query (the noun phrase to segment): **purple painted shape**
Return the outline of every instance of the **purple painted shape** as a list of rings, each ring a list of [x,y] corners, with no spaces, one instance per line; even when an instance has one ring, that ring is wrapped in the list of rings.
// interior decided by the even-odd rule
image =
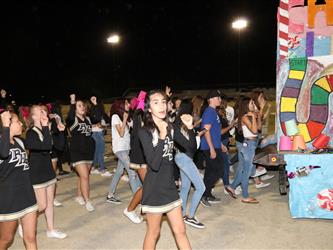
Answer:
[[[306,37],[306,56],[309,57],[313,56],[314,54],[313,55],[314,49],[314,32],[307,32]]]
[[[294,79],[290,79],[288,78],[285,84],[285,88],[286,87],[297,89],[300,89],[302,84],[302,81],[300,80]]]
[[[292,119],[296,120],[296,113],[294,112],[280,112],[280,122],[285,122],[289,120],[294,120]]]
[[[328,115],[328,106],[326,105],[311,105],[310,108],[310,115],[309,120],[310,120],[325,124],[327,123]]]
[[[300,89],[298,88],[291,88],[285,87],[282,92],[281,97],[283,96],[284,97],[292,97],[297,98],[299,95]]]

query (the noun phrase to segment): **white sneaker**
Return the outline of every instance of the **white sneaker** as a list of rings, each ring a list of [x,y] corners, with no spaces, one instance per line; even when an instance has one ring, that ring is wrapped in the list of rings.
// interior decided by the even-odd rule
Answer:
[[[263,179],[263,181],[268,180],[274,178],[274,175],[264,174],[266,175],[264,175],[260,177],[262,181]]]
[[[129,182],[129,179],[127,175],[123,175],[121,178],[121,180],[125,182]]]
[[[101,172],[97,169],[95,169],[91,171],[91,174],[101,174]]]
[[[235,171],[234,170],[234,166],[232,165],[230,165],[229,168],[230,173],[234,173]]]
[[[252,177],[255,178],[253,177],[258,177],[267,173],[267,172],[266,168],[258,168],[260,169],[257,168],[254,176],[250,176]]]
[[[105,171],[105,172],[101,174],[101,176],[106,177],[111,177],[113,174],[108,171]]]
[[[55,230],[51,231],[47,231],[47,236],[48,238],[52,238],[63,239],[67,237],[67,234],[62,232],[58,230]]]
[[[272,183],[266,183],[260,182],[262,183],[258,184],[255,185],[257,189],[263,188],[268,186]]]
[[[138,224],[142,222],[143,220],[143,219],[140,215],[140,217],[134,212],[136,211],[133,211],[129,212],[126,207],[125,210],[124,209],[123,214],[133,222],[133,223]]]
[[[82,196],[77,196],[77,198],[76,196],[74,200],[79,204],[83,206],[84,204],[85,206],[85,202]]]
[[[22,226],[20,223],[18,226],[18,233],[21,238],[23,238],[23,231]]]
[[[56,207],[62,206],[62,203],[55,199],[54,198],[53,205]]]
[[[88,200],[85,204],[85,208],[88,210],[86,211],[93,212],[95,209],[91,202],[89,201]]]
[[[240,195],[242,193],[242,189],[241,186],[238,186],[235,190],[235,194],[238,195]]]

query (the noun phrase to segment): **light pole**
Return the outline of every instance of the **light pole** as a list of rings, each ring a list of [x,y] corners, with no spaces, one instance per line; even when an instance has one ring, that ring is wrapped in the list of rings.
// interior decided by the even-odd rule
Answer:
[[[107,39],[107,41],[110,45],[111,43],[112,51],[112,62],[113,74],[113,78],[111,86],[112,91],[113,90],[113,86],[116,86],[116,62],[115,64],[116,58],[115,48],[120,42],[120,36],[117,34],[111,34]]]
[[[238,34],[238,90],[240,86],[241,76],[241,52],[240,48],[241,42],[241,31],[247,27],[248,23],[247,19],[239,18],[232,22],[232,28],[236,30],[237,30]]]

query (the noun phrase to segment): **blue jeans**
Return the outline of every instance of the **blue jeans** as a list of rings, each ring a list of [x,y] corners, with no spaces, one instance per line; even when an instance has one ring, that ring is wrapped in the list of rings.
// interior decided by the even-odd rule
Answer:
[[[238,157],[239,161],[237,170],[235,178],[231,186],[234,190],[237,186],[241,184],[242,190],[242,194],[243,198],[248,198],[249,196],[248,191],[248,187],[249,179],[253,170],[254,167],[253,162],[252,164],[255,155],[255,151],[257,146],[257,141],[255,140],[253,141],[244,139],[244,143],[236,142],[236,146],[238,150]]]
[[[104,135],[104,131],[100,131],[96,132],[93,132],[92,136],[95,141],[95,151],[94,155],[93,166],[96,167],[98,166],[98,170],[102,171],[106,170],[104,161],[105,145]]]
[[[223,173],[222,178],[224,186],[229,186],[230,184],[229,180],[230,168],[230,161],[228,151],[227,153],[223,152],[222,151],[223,157]],[[222,140],[222,144],[227,147],[228,147],[229,142],[229,138]]]
[[[129,168],[130,163],[129,154],[129,150],[124,150],[126,151],[120,151],[115,153],[118,158],[118,161],[116,170],[115,175],[114,175],[109,188],[109,192],[110,194],[114,194],[116,190],[117,185],[124,171],[125,168],[128,174],[130,186],[133,193],[135,193],[141,185],[141,183],[137,174],[135,171]]]
[[[181,188],[180,195],[182,202],[182,208],[183,216],[186,216],[187,201],[191,185],[192,182],[195,188],[189,210],[189,217],[192,218],[194,217],[196,210],[199,204],[201,198],[205,190],[205,186],[203,181],[196,166],[193,161],[190,157],[183,153],[177,153],[175,157],[175,161],[180,170],[181,182]]]

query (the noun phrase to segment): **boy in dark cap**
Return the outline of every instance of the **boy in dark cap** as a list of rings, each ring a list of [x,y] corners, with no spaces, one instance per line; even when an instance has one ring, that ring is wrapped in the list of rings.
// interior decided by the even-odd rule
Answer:
[[[206,168],[204,176],[204,181],[206,188],[205,192],[201,200],[201,204],[207,207],[211,206],[211,203],[218,203],[222,200],[212,195],[211,191],[213,187],[218,180],[223,174],[223,160],[224,156],[221,150],[226,151],[225,147],[221,141],[221,124],[216,108],[221,105],[221,92],[218,90],[210,90],[206,97],[209,106],[205,110],[202,116],[201,130],[205,128],[206,132],[202,138],[201,143],[201,149],[204,154],[206,162]]]

